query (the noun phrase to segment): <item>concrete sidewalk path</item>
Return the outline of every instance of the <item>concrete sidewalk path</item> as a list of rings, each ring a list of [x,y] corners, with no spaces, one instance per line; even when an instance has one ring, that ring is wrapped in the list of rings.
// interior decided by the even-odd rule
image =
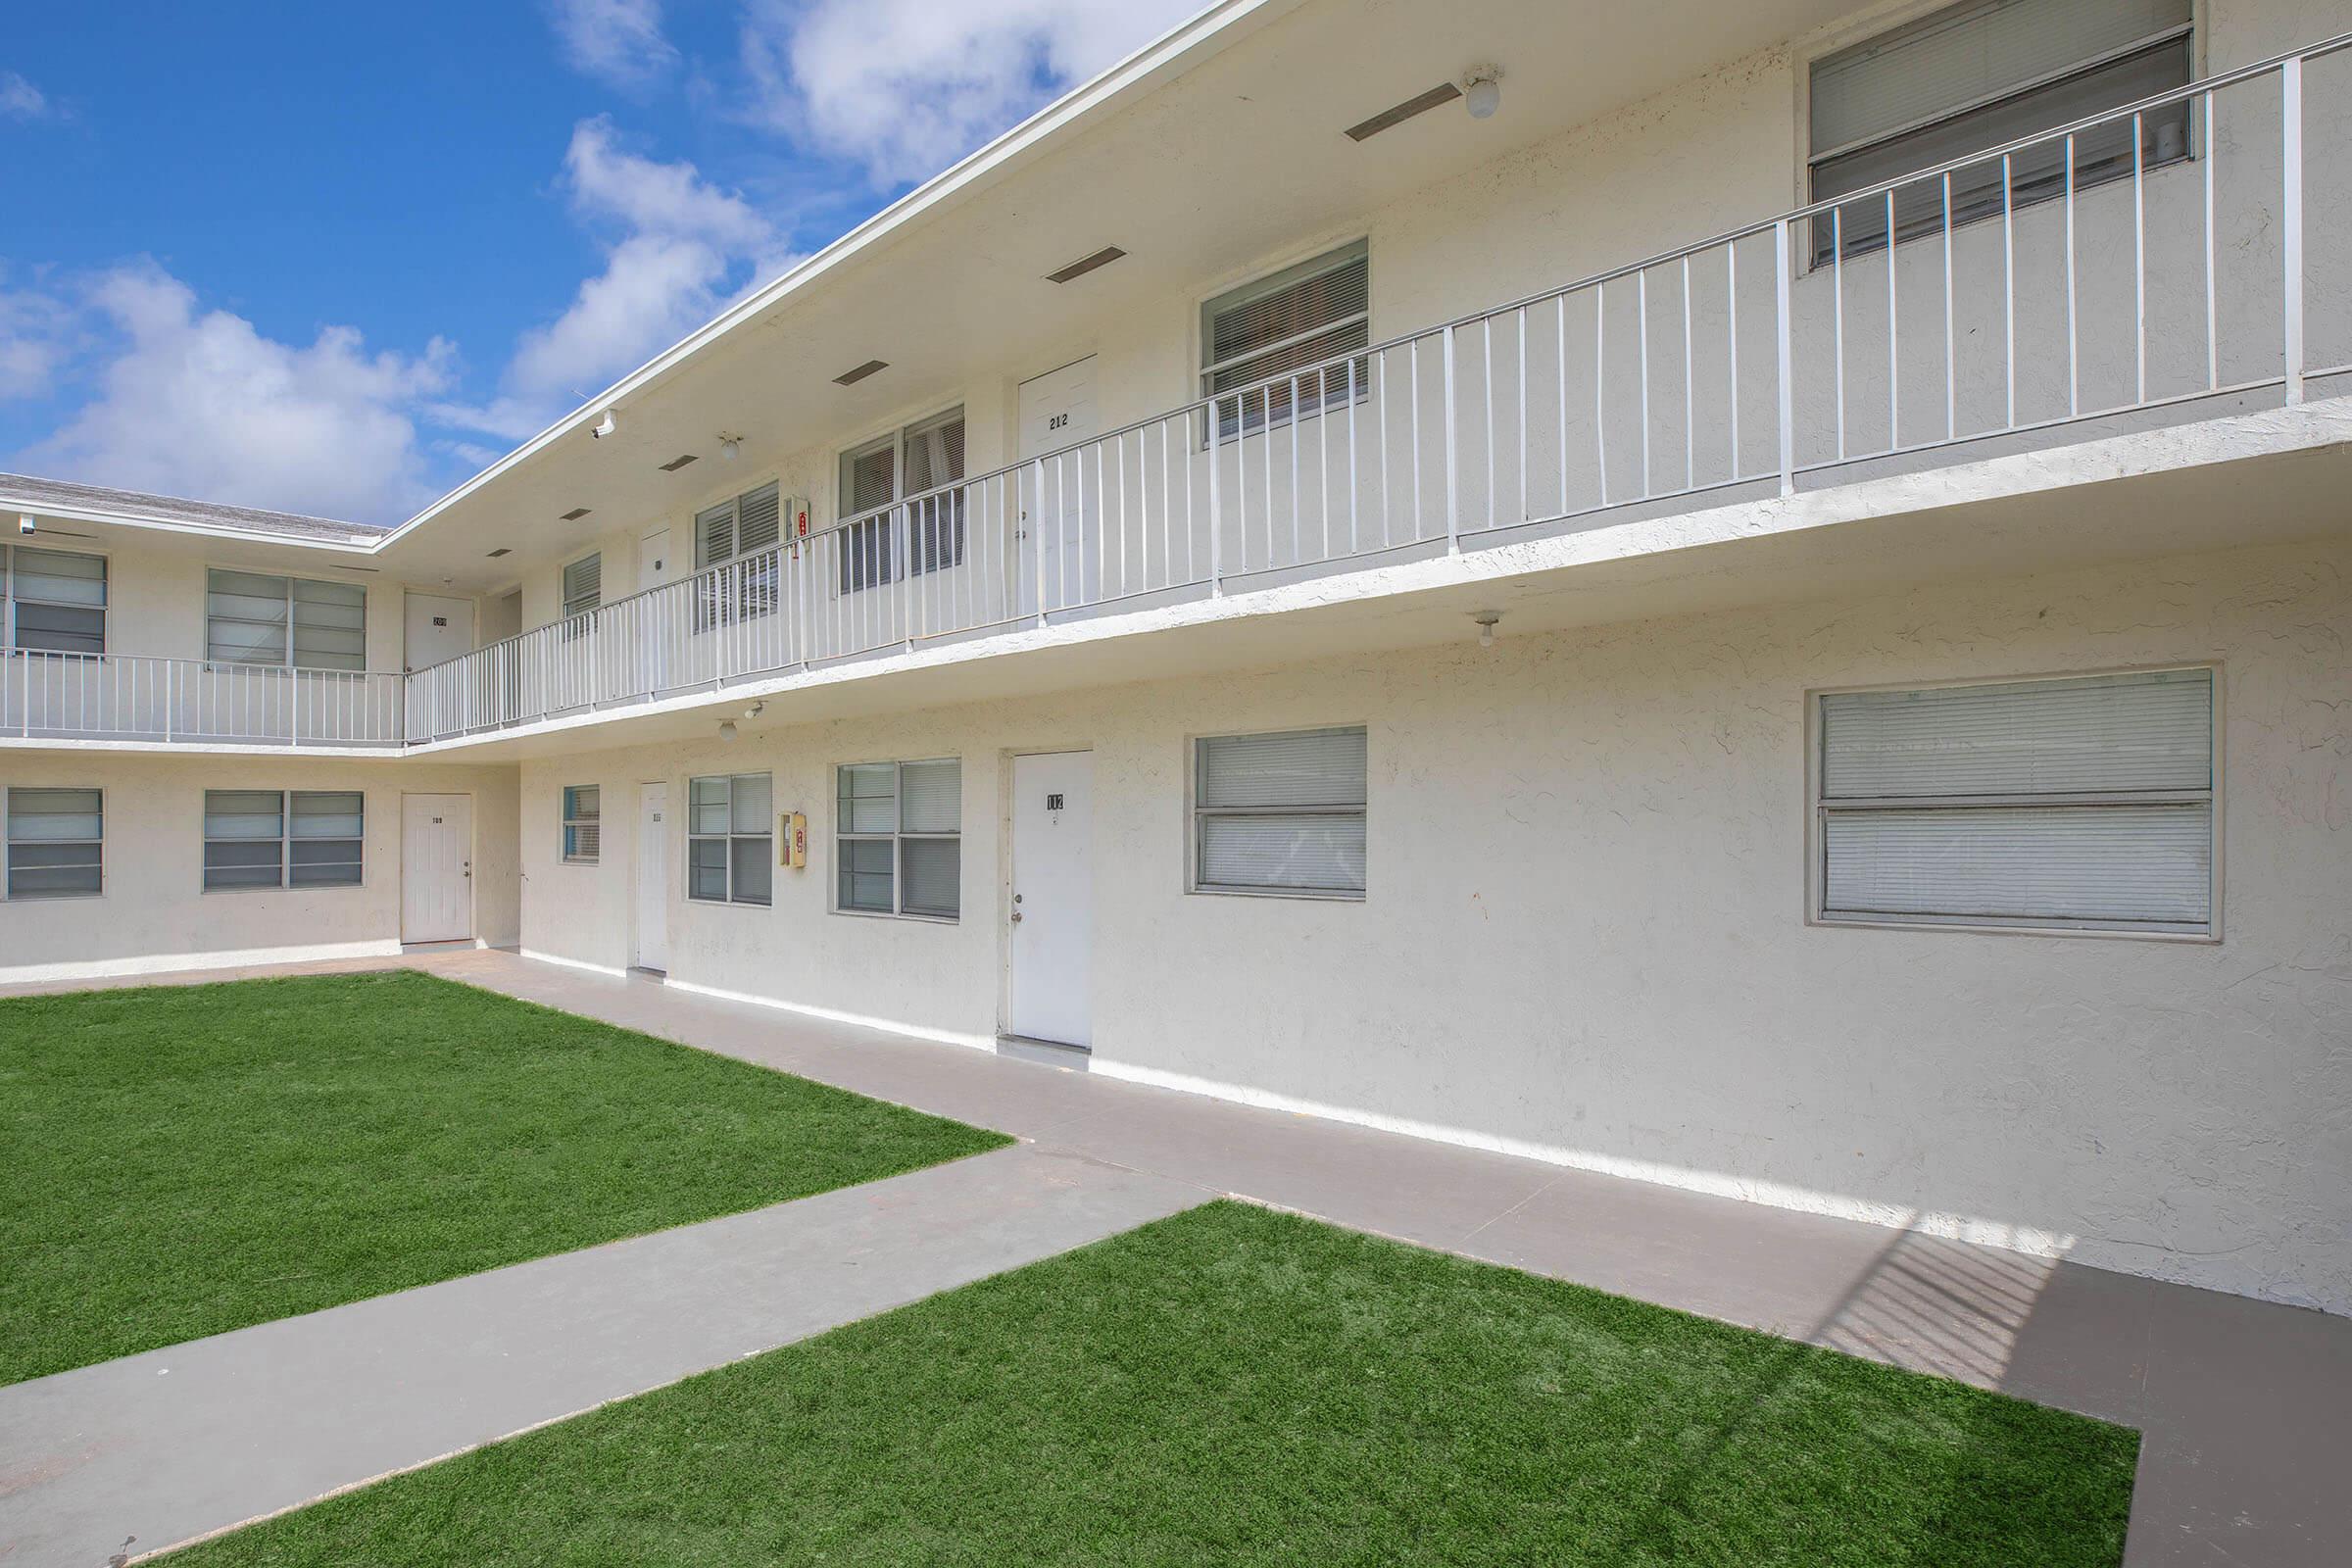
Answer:
[[[848,1189],[286,1319],[0,1389],[0,1564],[14,1568],[91,1568],[186,1542],[1120,1233],[1205,1200],[1202,1189],[1070,1154],[1018,1146]]]

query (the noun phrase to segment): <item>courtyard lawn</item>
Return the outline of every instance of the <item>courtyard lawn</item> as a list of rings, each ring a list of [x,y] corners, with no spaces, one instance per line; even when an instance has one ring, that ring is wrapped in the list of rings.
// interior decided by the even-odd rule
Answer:
[[[413,971],[0,1000],[0,1384],[402,1289],[858,1183],[999,1147],[1003,1136]]]
[[[2132,1431],[1680,1313],[1223,1201],[191,1547],[172,1568],[369,1563],[416,1568],[525,1568],[587,1563],[1200,1565],[1500,1564],[1831,1568],[2113,1568],[2121,1553],[2138,1438]]]

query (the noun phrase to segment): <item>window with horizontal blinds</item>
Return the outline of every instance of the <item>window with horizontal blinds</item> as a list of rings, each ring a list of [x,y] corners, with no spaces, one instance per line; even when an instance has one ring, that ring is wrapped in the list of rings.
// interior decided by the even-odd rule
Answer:
[[[1969,0],[1815,62],[1810,71],[1810,157],[1813,200],[1829,199],[2132,103],[2186,83],[2193,74],[2191,0]],[[1886,198],[1873,195],[1814,223],[1816,262],[1885,244]],[[2133,126],[2128,122],[2077,135],[2071,176],[2077,189],[2132,173]],[[2011,206],[2063,194],[2069,178],[2064,139],[2012,155],[2007,186]],[[2137,144],[2142,169],[2188,155],[2188,110],[2179,104],[2144,116]],[[2002,170],[1997,162],[1953,174],[1952,219],[1956,222],[1995,214],[2003,205]],[[1898,239],[1942,229],[1943,192],[1939,179],[1897,190],[1893,203]]]
[[[837,767],[836,833],[836,909],[847,912],[956,919],[960,910],[960,761],[957,758],[847,765]]]
[[[562,795],[562,859],[573,863],[596,863],[601,855],[601,786],[572,786],[564,788]]]
[[[2212,930],[2215,758],[2212,670],[2191,669],[1903,691],[1824,694],[1818,709],[1819,915],[1830,920],[1943,922],[2203,933]]]
[[[772,481],[697,514],[694,524],[697,571],[740,561],[737,570],[704,579],[697,602],[697,630],[773,612],[779,603],[778,563],[768,555],[781,541],[780,483]]]
[[[1367,773],[1367,732],[1362,726],[1295,732],[1202,738],[1195,743],[1194,888],[1203,891],[1238,891],[1360,896],[1365,888]]]
[[[1363,395],[1368,390],[1368,364],[1346,356],[1369,344],[1368,245],[1359,241],[1204,302],[1201,317],[1202,394],[1208,398],[1233,389],[1237,396],[1216,403],[1217,432],[1221,438],[1256,430]]]
[[[689,780],[688,850],[688,897],[694,901],[767,906],[772,898],[773,824],[771,776],[766,773],[698,777]]]
[[[207,791],[203,828],[203,886],[206,891],[286,887],[337,887],[362,885],[364,869],[365,805],[361,791]]]
[[[102,556],[25,547],[0,547],[0,601],[7,612],[8,646],[24,651],[97,654],[105,651],[108,561]]]
[[[601,554],[592,554],[564,565],[562,572],[563,614],[567,617],[586,613],[597,609],[601,602]]]
[[[207,661],[358,672],[366,669],[366,591],[364,586],[213,568],[207,575]]]
[[[6,897],[13,901],[95,896],[103,892],[103,795],[99,789],[11,788],[6,791],[5,854],[6,858]]]

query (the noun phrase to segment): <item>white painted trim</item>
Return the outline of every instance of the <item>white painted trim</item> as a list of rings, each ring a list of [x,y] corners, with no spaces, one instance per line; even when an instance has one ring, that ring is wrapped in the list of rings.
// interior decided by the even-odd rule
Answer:
[[[874,1029],[907,1038],[994,1053],[997,1043],[995,1037],[923,1027],[897,1020],[784,1001],[776,998],[701,985],[672,977],[665,982],[669,989],[713,999],[764,1006],[821,1020]]]
[[[78,960],[0,969],[0,984],[111,979],[121,976],[393,956],[402,956],[402,945],[397,939],[372,939],[359,942],[195,953],[143,955],[96,960]]]
[[[614,978],[626,978],[626,969],[619,967],[601,964],[526,948],[517,948],[517,956],[528,959]]]
[[[1531,1141],[1349,1107],[1097,1056],[1088,1064],[1091,1073],[1142,1085],[1276,1110],[1697,1193],[1872,1224],[2049,1258],[2065,1258],[2079,1240],[2077,1236],[1954,1213],[1917,1210],[1791,1185]]]

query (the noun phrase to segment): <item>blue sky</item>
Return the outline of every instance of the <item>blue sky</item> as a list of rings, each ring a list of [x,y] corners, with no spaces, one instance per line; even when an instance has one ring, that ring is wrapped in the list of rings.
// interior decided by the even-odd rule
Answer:
[[[16,8],[0,40],[0,468],[377,521],[394,521],[906,188],[1181,19],[1193,0],[527,0],[509,5],[418,0],[397,7],[116,0],[106,6]]]

